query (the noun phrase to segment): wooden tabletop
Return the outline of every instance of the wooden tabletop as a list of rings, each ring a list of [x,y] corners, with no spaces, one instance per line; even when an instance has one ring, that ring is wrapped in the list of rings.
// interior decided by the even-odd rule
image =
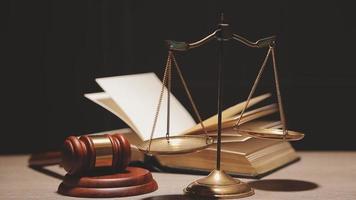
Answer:
[[[352,200],[356,199],[356,152],[299,152],[301,159],[300,161],[287,167],[277,171],[259,180],[247,179],[241,179],[250,183],[255,189],[255,195],[244,199],[268,200],[285,199],[297,200],[304,199],[329,199]],[[56,193],[57,188],[60,183],[65,171],[58,166],[51,166],[44,168],[41,172],[27,167],[28,155],[12,155],[6,156],[2,155],[0,158],[0,199],[84,199],[82,198],[73,198],[60,195]],[[159,186],[158,190],[152,193],[133,197],[119,198],[123,200],[129,199],[150,200],[181,200],[190,199],[183,195],[182,190],[191,182],[201,177],[197,175],[176,174],[162,173],[152,173]]]

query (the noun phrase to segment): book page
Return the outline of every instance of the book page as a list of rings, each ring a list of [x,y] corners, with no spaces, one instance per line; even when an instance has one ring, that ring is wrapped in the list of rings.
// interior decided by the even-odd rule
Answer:
[[[246,112],[240,122],[240,125],[262,117],[267,116],[274,113],[278,111],[278,108],[276,104],[271,104],[269,105],[257,108],[253,110]],[[222,129],[231,128],[236,124],[240,117],[240,114],[236,116],[232,117],[222,120]],[[217,128],[217,124],[212,124],[208,126],[205,126],[205,129],[209,132],[215,131],[216,133]],[[185,134],[190,135],[195,134],[199,134],[203,133],[201,129],[190,129],[190,132],[185,132]]]
[[[97,82],[102,88],[114,101],[117,105],[130,120],[132,124],[137,130],[138,135],[144,140],[148,140],[150,137],[153,124],[159,99],[162,83],[154,73],[142,73],[144,74],[139,74],[100,78],[96,79]],[[172,136],[182,134],[184,130],[186,130],[196,125],[195,121],[190,114],[176,98],[174,95],[170,94],[170,98],[171,102],[170,107],[171,112],[170,113],[170,132]],[[154,134],[154,138],[161,137],[165,137],[167,125],[167,91],[166,89],[162,99],[161,108],[157,120],[157,122]]]
[[[223,120],[234,116],[241,112],[245,106],[246,102],[247,101],[243,101],[243,102],[238,103],[222,111],[222,118]],[[252,98],[249,103],[247,108],[251,107],[256,104],[270,97],[272,95],[269,93],[268,93]],[[213,124],[217,124],[218,115],[217,114],[203,121],[204,123],[204,125],[208,126]]]
[[[137,130],[136,128],[131,121],[122,110],[112,99],[109,95],[104,92],[99,92],[101,93],[95,93],[85,94],[84,96],[95,103],[101,106],[112,113],[118,117],[128,125],[133,131],[137,132]]]
[[[225,120],[229,119],[235,115],[236,115],[242,111],[245,106],[246,102],[245,100],[244,102],[238,103],[222,111],[222,122],[227,121]],[[247,108],[251,107],[260,102],[270,97],[271,95],[270,93],[266,93],[266,94],[261,95],[253,98],[251,99]],[[217,122],[218,116],[217,114],[203,121],[204,126],[207,127],[217,127]],[[202,125],[198,124],[188,130],[185,131],[184,134],[190,134],[196,132],[201,132],[203,131],[201,126]]]

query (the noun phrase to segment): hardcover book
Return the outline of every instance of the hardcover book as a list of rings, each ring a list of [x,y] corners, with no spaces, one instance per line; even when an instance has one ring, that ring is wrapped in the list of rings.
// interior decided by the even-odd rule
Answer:
[[[154,73],[137,74],[101,78],[95,79],[104,92],[85,94],[87,98],[114,114],[128,125],[129,129],[112,130],[114,131],[124,133],[132,145],[133,154],[132,161],[139,161],[161,171],[195,173],[207,173],[215,168],[216,152],[216,146],[213,145],[203,150],[192,153],[177,155],[168,155],[146,156],[135,147],[144,141],[150,139],[151,131],[162,83]],[[222,113],[222,158],[221,167],[227,172],[233,175],[237,175],[249,177],[259,177],[299,159],[298,156],[290,144],[286,142],[258,139],[238,134],[233,128],[239,118],[245,102],[240,102],[226,109]],[[270,94],[264,94],[251,99],[249,105],[249,109],[241,120],[240,126],[244,128],[280,128],[281,124],[280,121],[276,121],[266,120],[266,117],[278,111],[278,107],[274,104],[258,106],[271,96]],[[172,93],[170,93],[171,135],[205,134],[200,124],[196,122],[187,110]],[[161,137],[165,137],[167,114],[165,109],[161,109],[158,115],[154,138]],[[216,137],[217,121],[217,114],[202,121],[208,133],[212,137]],[[166,102],[167,95],[163,95],[161,108],[166,108]]]

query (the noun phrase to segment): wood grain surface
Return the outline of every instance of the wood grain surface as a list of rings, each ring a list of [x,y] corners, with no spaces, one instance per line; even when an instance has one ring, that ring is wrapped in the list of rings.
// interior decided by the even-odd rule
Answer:
[[[301,157],[300,161],[287,167],[277,171],[267,176],[260,180],[248,179],[241,179],[252,185],[255,189],[255,195],[244,199],[249,200],[272,200],[281,199],[285,200],[316,199],[329,199],[352,200],[356,199],[356,152],[297,152]],[[59,185],[64,177],[65,173],[64,169],[57,166],[50,166],[40,169],[34,170],[27,166],[29,155],[16,155],[4,156],[3,154],[0,158],[0,199],[44,199],[49,200],[56,199],[77,199],[60,195],[56,192]],[[202,177],[197,175],[156,173],[151,173],[159,186],[159,189],[154,192],[142,195],[120,198],[120,200],[185,200],[190,198],[183,196],[183,188],[193,181]]]

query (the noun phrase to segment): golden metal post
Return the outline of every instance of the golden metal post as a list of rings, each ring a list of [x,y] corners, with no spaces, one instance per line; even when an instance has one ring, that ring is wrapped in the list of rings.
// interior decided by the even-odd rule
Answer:
[[[223,75],[223,58],[224,42],[230,40],[232,36],[229,29],[229,25],[223,22],[223,14],[219,26],[220,30],[217,35],[217,38],[219,42],[218,81],[218,97],[217,101],[218,115],[217,146],[216,163],[216,169],[211,172],[208,176],[197,180],[188,185],[184,190],[186,194],[200,197],[209,198],[222,198],[231,197],[238,198],[250,196],[254,194],[253,190],[248,184],[241,181],[233,178],[224,172],[221,168],[221,134],[222,128],[221,124],[222,120],[222,103],[223,89],[222,85]]]

